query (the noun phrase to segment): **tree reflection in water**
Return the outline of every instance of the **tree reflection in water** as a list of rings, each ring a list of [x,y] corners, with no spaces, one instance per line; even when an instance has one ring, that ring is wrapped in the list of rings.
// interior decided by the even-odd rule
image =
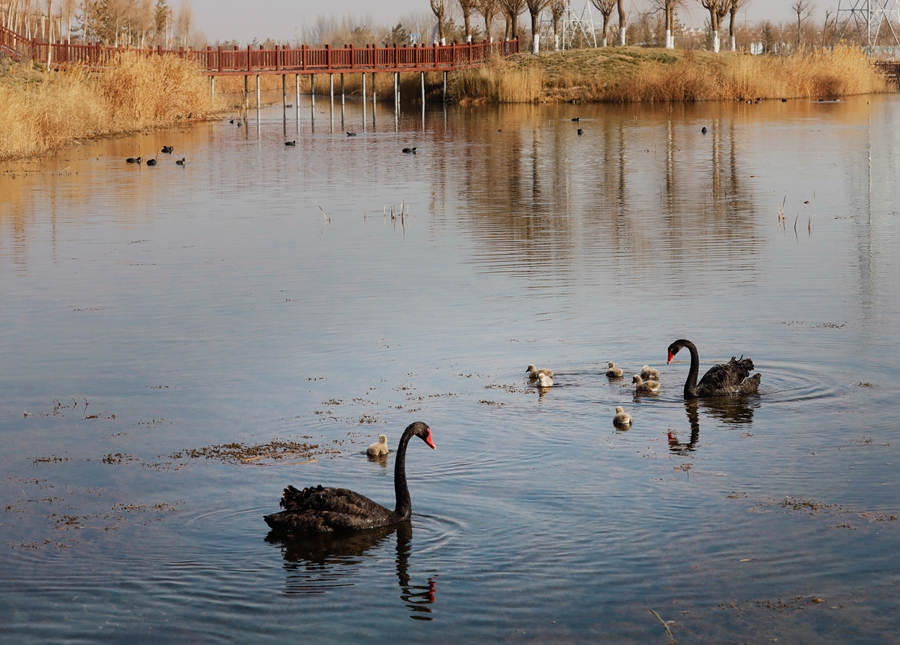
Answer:
[[[435,602],[436,586],[435,577],[430,577],[425,585],[412,585],[409,571],[412,537],[412,524],[408,521],[400,524],[368,530],[341,533],[288,536],[270,532],[266,538],[267,542],[281,549],[287,574],[285,595],[325,594],[329,588],[355,585],[351,578],[358,571],[367,553],[389,540],[391,535],[396,533],[396,572],[400,589],[400,597],[411,613],[410,618],[417,620],[433,620],[429,615],[432,611],[430,605]]]
[[[710,416],[721,421],[726,424],[752,424],[754,412],[759,405],[757,396],[750,397],[717,397],[686,401],[684,404],[691,430],[690,440],[686,442],[680,441],[671,428],[668,433],[669,450],[674,453],[692,452],[698,447],[700,430],[699,413],[701,407]]]

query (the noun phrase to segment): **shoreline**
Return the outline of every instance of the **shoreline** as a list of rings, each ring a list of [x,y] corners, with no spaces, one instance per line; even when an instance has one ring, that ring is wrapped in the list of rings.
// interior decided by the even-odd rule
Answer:
[[[844,46],[829,50],[801,51],[789,57],[755,56],[740,53],[629,47],[609,47],[539,54],[521,54],[481,67],[450,73],[447,101],[464,105],[515,103],[665,103],[770,99],[827,98],[896,91],[862,51]],[[192,63],[173,57],[142,57],[125,53],[109,69],[93,74],[77,68],[48,72],[32,65],[4,60],[0,80],[0,162],[34,157],[92,140],[156,130],[191,122],[213,121],[236,109],[222,102],[224,91],[214,103],[210,96],[206,79]],[[430,102],[440,95],[440,73],[426,74]],[[346,94],[359,93],[351,77]]]
[[[832,50],[803,50],[791,56],[753,56],[739,52],[712,53],[704,51],[631,47],[607,47],[535,55],[521,54],[481,68],[458,72],[451,76],[450,95],[456,102],[467,104],[490,103],[559,103],[566,102],[645,103],[807,98],[833,98],[852,95],[894,92],[890,83],[875,67],[872,60],[856,48],[838,47]]]
[[[78,67],[49,72],[29,63],[15,63],[4,59],[0,80],[0,162],[36,157],[90,140],[146,132],[194,121],[205,121],[217,118],[223,111],[210,100],[208,85],[192,63],[175,57],[143,57],[125,52],[116,58],[115,62],[102,72],[90,73]]]

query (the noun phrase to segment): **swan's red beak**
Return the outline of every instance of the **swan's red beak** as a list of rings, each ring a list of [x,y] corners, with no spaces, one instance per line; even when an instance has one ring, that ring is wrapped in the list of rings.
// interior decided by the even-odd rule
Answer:
[[[671,363],[674,358],[674,354],[670,351],[668,353],[667,364]]]
[[[432,449],[436,449],[436,447],[433,441],[432,434],[429,428],[427,438],[426,436],[425,441]]]

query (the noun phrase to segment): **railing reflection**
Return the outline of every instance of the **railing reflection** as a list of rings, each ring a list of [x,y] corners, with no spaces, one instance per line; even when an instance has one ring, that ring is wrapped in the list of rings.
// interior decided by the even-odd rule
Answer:
[[[337,534],[313,534],[301,536],[285,536],[270,532],[265,541],[281,549],[286,573],[285,595],[324,594],[328,589],[355,585],[354,577],[370,551],[376,550],[387,542],[396,533],[396,554],[395,563],[401,599],[410,612],[410,618],[417,620],[433,620],[430,616],[436,595],[436,576],[429,577],[426,584],[413,584],[409,571],[409,563],[412,551],[412,526],[409,521],[395,525],[363,531],[356,531]]]

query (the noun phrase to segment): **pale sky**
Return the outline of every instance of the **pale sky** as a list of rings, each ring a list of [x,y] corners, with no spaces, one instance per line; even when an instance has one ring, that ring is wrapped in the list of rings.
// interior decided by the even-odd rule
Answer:
[[[196,28],[202,31],[210,42],[234,39],[245,44],[257,37],[260,41],[270,38],[278,40],[292,40],[302,31],[304,24],[312,24],[319,15],[336,17],[369,15],[377,25],[393,25],[404,17],[414,13],[430,13],[429,0],[384,0],[374,3],[369,0],[333,0],[324,3],[319,0],[258,0],[250,3],[233,0],[189,0],[193,8]],[[765,18],[777,23],[791,21],[796,15],[789,9],[794,0],[750,0],[748,8],[739,15],[752,23]],[[704,24],[704,12],[698,0],[686,0],[686,10],[678,15],[684,25],[700,27]],[[815,17],[821,16],[827,8],[834,14],[839,0],[813,0]],[[626,0],[626,7],[645,6],[646,0]],[[587,0],[572,0],[572,5],[578,14]],[[180,0],[169,0],[170,6],[177,10]]]

